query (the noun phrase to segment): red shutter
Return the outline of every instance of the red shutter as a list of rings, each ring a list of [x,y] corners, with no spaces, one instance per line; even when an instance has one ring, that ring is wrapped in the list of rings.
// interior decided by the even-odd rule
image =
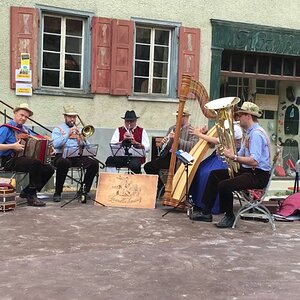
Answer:
[[[109,94],[111,85],[111,53],[112,31],[112,20],[107,18],[93,17],[92,24],[92,76],[91,89],[93,93]]]
[[[32,80],[33,88],[36,88],[38,84],[38,80],[37,63],[38,59],[37,55],[38,47],[38,22],[39,18],[38,9],[33,8],[21,7],[11,7],[10,12],[10,39],[11,55],[10,59],[11,73],[11,88],[14,89],[15,87],[15,69],[20,68],[21,58],[21,53],[30,53],[30,67],[32,71]]]
[[[134,25],[133,21],[123,20],[113,20],[112,47],[111,89],[111,95],[130,95],[132,88],[132,76],[133,54],[133,45]]]
[[[198,81],[199,79],[199,69],[200,47],[200,29],[196,28],[189,28],[181,27],[179,34],[179,55],[178,78],[178,91],[180,91],[181,82],[181,78],[183,74],[187,74],[193,76],[194,79]]]

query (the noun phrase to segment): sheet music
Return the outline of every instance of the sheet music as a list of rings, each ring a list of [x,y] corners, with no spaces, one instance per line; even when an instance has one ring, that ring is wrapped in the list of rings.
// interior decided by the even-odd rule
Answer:
[[[97,154],[98,149],[98,145],[96,144],[87,144],[89,145],[85,145],[82,147],[66,147],[64,148],[62,157],[64,158],[71,157],[87,156],[91,156],[95,157]]]
[[[127,156],[127,154],[125,150],[125,147],[122,146],[122,143],[110,143],[111,153],[112,151],[113,156]],[[128,154],[129,152],[130,157],[145,157],[145,149],[141,148],[136,148],[132,146],[131,145],[128,149]]]

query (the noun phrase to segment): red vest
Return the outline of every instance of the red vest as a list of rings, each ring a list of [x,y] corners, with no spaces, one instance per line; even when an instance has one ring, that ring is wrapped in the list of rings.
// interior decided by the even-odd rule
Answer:
[[[142,140],[143,128],[142,128],[138,126],[131,130],[131,131],[133,135],[135,140],[140,143],[142,144]],[[119,132],[119,142],[122,142],[124,138],[124,135],[126,132],[127,131],[124,126],[118,128]],[[142,165],[145,161],[145,157],[141,158],[140,159]]]

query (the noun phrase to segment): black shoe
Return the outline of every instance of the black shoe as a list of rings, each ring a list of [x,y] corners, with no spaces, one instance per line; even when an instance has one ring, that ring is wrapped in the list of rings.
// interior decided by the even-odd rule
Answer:
[[[233,215],[224,215],[224,217],[215,225],[219,228],[230,228],[232,227],[235,220],[235,216]]]
[[[53,198],[53,202],[61,202],[62,199],[61,194],[55,193],[54,192]]]
[[[201,212],[197,212],[195,213],[191,216],[191,218],[194,222],[195,221],[212,222],[213,220],[213,218],[211,214],[204,214]]]
[[[32,196],[37,197],[36,194],[36,193],[33,195],[32,195],[28,193],[23,190],[22,190],[19,195],[19,197],[23,199],[27,199],[27,198]]]
[[[34,196],[30,196],[28,197],[27,198],[27,204],[28,206],[41,207],[46,206],[46,203],[45,203],[41,201],[37,198]]]

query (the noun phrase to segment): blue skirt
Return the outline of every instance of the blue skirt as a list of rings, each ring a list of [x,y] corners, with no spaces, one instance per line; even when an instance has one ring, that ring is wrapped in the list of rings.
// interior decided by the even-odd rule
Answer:
[[[206,185],[209,175],[212,170],[223,169],[227,169],[227,165],[216,155],[216,151],[200,163],[198,170],[197,170],[189,191],[189,193],[192,197],[193,201],[197,207],[202,209],[205,208],[204,199],[204,193]],[[212,212],[214,214],[220,214],[219,203],[219,196],[217,196],[215,202]]]

